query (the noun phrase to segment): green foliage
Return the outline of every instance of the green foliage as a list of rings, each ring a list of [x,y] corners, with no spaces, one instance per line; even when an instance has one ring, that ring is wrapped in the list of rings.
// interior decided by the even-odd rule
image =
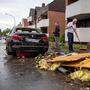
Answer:
[[[60,43],[64,43],[65,41],[65,34],[61,34],[59,38]],[[54,42],[54,35],[52,35],[54,34],[50,35],[49,40],[51,41],[49,42]]]
[[[0,28],[0,36],[2,36],[2,30]]]
[[[78,44],[74,44],[73,46],[75,51],[78,51],[82,48],[87,49],[87,45],[83,45],[82,43],[82,45]],[[64,51],[65,54],[69,53],[68,49],[68,45],[65,43],[64,43],[60,45],[60,49],[63,51]]]
[[[7,36],[7,33],[8,35],[11,31],[12,30],[8,28],[4,30],[3,30],[2,34],[3,36]]]
[[[87,49],[87,45],[81,44],[83,45],[78,44],[74,44],[74,49],[76,50],[83,49]]]
[[[50,35],[49,40],[50,42],[54,42],[55,40],[54,39],[54,35],[52,35],[54,34]]]
[[[59,38],[60,42],[60,43],[64,43],[65,41],[65,34],[61,34]]]
[[[2,36],[2,32],[0,32],[0,36]]]

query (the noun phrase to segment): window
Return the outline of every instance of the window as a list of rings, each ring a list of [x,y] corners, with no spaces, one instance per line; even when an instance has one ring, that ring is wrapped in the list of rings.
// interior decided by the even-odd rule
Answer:
[[[77,1],[80,1],[78,0],[68,0],[68,5],[73,3]]]
[[[80,20],[77,22],[77,26],[78,28],[83,27],[90,27],[90,18],[86,19]]]
[[[47,15],[41,15],[42,20],[43,19],[47,19],[48,18]]]
[[[41,27],[42,34],[43,33],[47,33],[47,27]]]

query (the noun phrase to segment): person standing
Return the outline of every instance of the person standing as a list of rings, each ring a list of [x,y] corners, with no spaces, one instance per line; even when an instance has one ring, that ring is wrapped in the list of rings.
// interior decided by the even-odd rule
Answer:
[[[75,18],[72,20],[73,21],[68,23],[66,28],[67,30],[68,43],[69,48],[69,52],[74,52],[73,46],[74,38],[74,33],[75,33],[80,43],[80,41],[78,35],[76,31],[76,27],[77,19]]]
[[[55,25],[54,37],[55,39],[55,48],[58,49],[59,49],[59,43],[60,31],[60,27],[58,22],[56,22]]]

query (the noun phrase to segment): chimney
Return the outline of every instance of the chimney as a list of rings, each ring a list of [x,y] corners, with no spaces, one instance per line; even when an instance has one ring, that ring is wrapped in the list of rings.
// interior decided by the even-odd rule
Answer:
[[[42,7],[45,7],[45,3],[42,3]]]

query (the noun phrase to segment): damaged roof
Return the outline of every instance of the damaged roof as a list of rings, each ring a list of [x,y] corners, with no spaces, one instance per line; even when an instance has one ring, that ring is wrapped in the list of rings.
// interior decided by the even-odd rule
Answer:
[[[29,16],[35,16],[35,10],[37,11],[37,17],[38,17],[44,13],[48,12],[49,11],[63,12],[65,12],[65,0],[55,0],[53,1],[47,5],[43,5],[44,3],[42,5],[42,7],[35,7],[35,9],[34,9],[30,9],[30,13]]]

